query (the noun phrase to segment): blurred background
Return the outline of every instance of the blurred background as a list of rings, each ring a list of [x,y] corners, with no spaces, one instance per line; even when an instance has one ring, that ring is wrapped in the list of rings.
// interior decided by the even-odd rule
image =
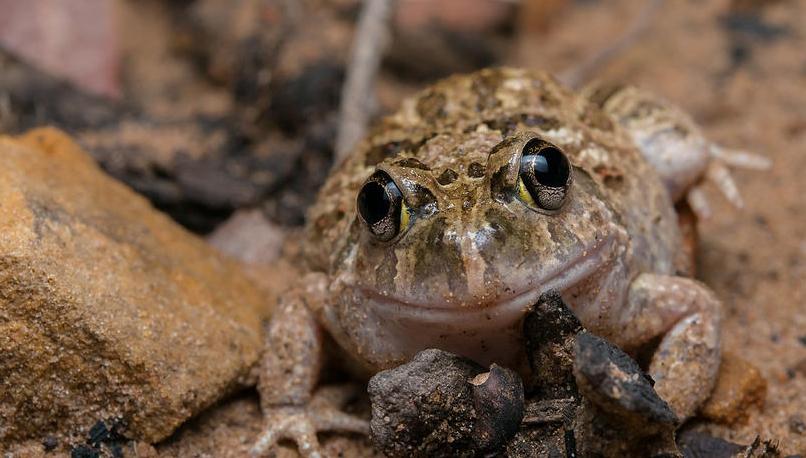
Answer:
[[[189,230],[205,236],[247,208],[278,232],[299,226],[334,160],[342,91],[348,74],[362,2],[353,0],[0,0],[0,133],[19,133],[38,125],[54,125],[69,132],[107,172],[131,186]],[[713,191],[715,218],[700,224],[699,275],[727,302],[726,348],[759,368],[769,386],[765,402],[744,421],[701,426],[745,444],[759,434],[779,441],[786,452],[806,452],[806,203],[806,2],[795,0],[397,0],[384,27],[389,39],[367,44],[382,55],[381,65],[367,95],[370,120],[393,111],[403,99],[440,77],[494,65],[508,65],[549,70],[571,84],[600,79],[637,84],[676,103],[692,114],[710,138],[722,144],[767,155],[775,164],[771,172],[735,172],[748,208],[735,212]]]

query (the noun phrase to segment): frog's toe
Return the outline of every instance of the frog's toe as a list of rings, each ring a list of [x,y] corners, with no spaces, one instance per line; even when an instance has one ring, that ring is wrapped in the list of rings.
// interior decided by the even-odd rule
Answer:
[[[738,168],[763,171],[768,170],[772,167],[772,161],[768,158],[764,156],[746,151],[721,147],[712,143],[709,147],[709,152],[711,157],[720,161],[728,166]]]
[[[699,220],[705,220],[710,218],[712,214],[712,210],[702,186],[698,185],[689,190],[686,195],[686,201]]]
[[[715,185],[724,197],[736,208],[740,209],[744,207],[744,202],[738,187],[731,173],[730,168],[737,168],[755,170],[768,170],[772,164],[771,160],[763,156],[744,151],[728,149],[713,144],[709,146],[710,160],[704,174],[705,180]],[[693,187],[687,192],[686,199],[689,205],[699,218],[706,219],[711,216],[711,210],[708,200],[701,184]]]
[[[731,204],[737,208],[743,208],[743,200],[736,184],[730,172],[730,168],[735,168],[762,171],[769,170],[773,162],[767,157],[745,151],[725,148],[712,143],[709,148],[710,161],[705,173],[706,180],[714,184]]]
[[[321,431],[336,431],[368,434],[369,428],[367,421],[350,415],[333,408],[299,407],[280,407],[269,410],[265,415],[266,426],[250,451],[253,458],[266,456],[276,445],[279,440],[290,440],[295,442],[301,455],[307,458],[322,458],[323,454],[316,434]]]
[[[744,208],[744,203],[737,186],[727,166],[719,160],[712,160],[706,170],[705,176],[707,180],[714,184],[728,201],[738,209]]]
[[[297,445],[300,452],[303,456],[314,458],[321,458],[321,452],[313,422],[307,413],[303,408],[289,407],[273,409],[266,414],[266,426],[256,442],[250,451],[251,456],[255,458],[265,456],[280,440],[287,439],[293,440]]]

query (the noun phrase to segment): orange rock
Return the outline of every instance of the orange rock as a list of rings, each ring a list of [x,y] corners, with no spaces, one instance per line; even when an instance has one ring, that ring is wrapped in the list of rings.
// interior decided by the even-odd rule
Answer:
[[[96,421],[118,418],[130,438],[152,443],[168,436],[182,422],[230,392],[253,381],[250,373],[260,354],[262,342],[261,322],[268,312],[263,294],[241,271],[238,266],[152,208],[148,201],[104,174],[66,135],[54,129],[38,129],[18,138],[0,136],[0,354],[0,450],[28,438],[38,440],[50,434],[83,437]]]
[[[757,368],[734,354],[728,353],[723,356],[716,384],[711,396],[700,411],[703,416],[715,422],[727,424],[744,423],[748,419],[749,409],[753,406],[762,407],[766,396],[767,383]]]

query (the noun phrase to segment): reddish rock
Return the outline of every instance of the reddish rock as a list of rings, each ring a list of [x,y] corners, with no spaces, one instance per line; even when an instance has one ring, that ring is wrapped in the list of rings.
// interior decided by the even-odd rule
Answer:
[[[247,264],[266,265],[271,265],[276,262],[282,251],[287,234],[287,230],[269,221],[260,210],[240,210],[208,236],[207,240],[210,244],[224,253]]]
[[[108,96],[120,96],[119,67],[120,54],[118,48],[116,2],[105,0],[86,0],[79,2],[64,2],[48,0],[0,0],[0,45],[40,68],[54,75],[68,80],[87,91]]]
[[[729,424],[742,423],[747,420],[751,406],[762,406],[766,397],[767,383],[757,368],[748,362],[733,354],[727,353],[723,357],[715,387],[711,396],[706,402],[701,410],[702,415],[710,420],[720,423]]]
[[[0,136],[0,263],[0,379],[0,450],[25,439],[41,440],[52,435],[81,440],[98,420],[116,419],[127,437],[152,443],[166,437],[185,420],[237,388],[253,382],[250,371],[261,353],[261,323],[268,312],[263,294],[236,265],[151,207],[146,200],[107,176],[65,134],[53,129],[38,129],[18,138]]]

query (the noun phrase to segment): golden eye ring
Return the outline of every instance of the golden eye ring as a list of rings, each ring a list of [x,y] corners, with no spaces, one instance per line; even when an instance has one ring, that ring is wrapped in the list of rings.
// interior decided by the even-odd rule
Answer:
[[[407,229],[411,221],[411,211],[398,187],[387,173],[377,170],[363,185],[357,196],[357,213],[372,234],[380,241],[390,241]]]
[[[526,143],[522,151],[517,187],[516,191],[520,200],[532,208],[550,212],[558,211],[565,202],[572,181],[572,169],[569,161],[565,154],[559,148],[540,139],[533,139]]]

